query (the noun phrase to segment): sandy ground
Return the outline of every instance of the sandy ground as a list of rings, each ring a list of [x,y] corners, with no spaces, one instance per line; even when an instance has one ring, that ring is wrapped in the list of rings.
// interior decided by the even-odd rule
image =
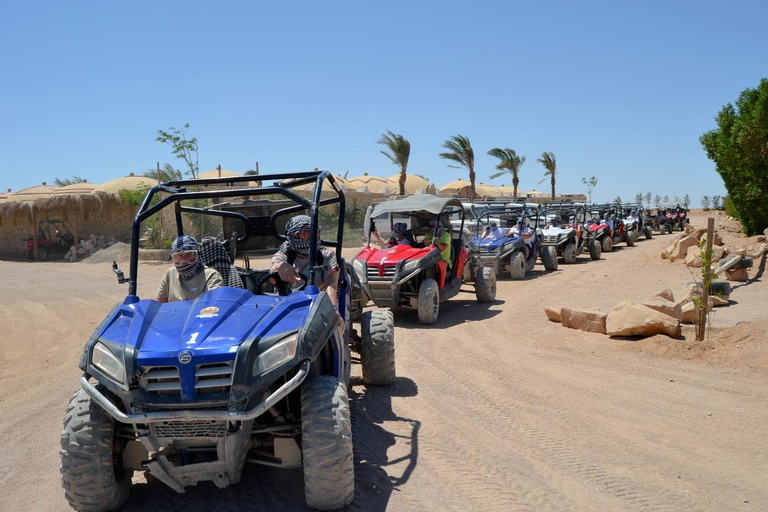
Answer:
[[[640,300],[668,287],[678,294],[694,276],[682,263],[660,260],[659,251],[671,237],[666,235],[606,254],[600,262],[581,261],[547,275],[541,266],[523,283],[501,279],[495,304],[478,305],[470,293],[446,303],[435,326],[420,326],[413,312],[396,315],[397,381],[391,388],[365,387],[356,364],[351,391],[356,471],[356,496],[350,510],[624,511],[629,510],[768,510],[768,335],[768,287],[765,278],[734,288],[731,305],[715,312],[713,338],[701,345],[691,341],[692,330],[686,330],[687,341],[658,336],[648,340],[615,339],[565,328],[547,321],[542,309],[547,305],[582,306],[608,310],[623,299]],[[77,364],[85,340],[127,288],[117,283],[107,264],[1,262],[0,327],[0,453],[6,469],[0,474],[0,510],[68,510],[59,481],[59,437],[64,409],[80,375]],[[302,472],[248,466],[240,483],[223,491],[204,483],[180,496],[156,481],[137,475],[125,510],[304,510]],[[151,297],[167,264],[141,263],[139,294]]]

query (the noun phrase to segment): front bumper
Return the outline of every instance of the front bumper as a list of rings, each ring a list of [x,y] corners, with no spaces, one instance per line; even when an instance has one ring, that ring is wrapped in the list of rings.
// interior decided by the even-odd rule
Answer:
[[[122,411],[94,386],[88,382],[88,375],[83,375],[80,380],[81,387],[95,402],[117,421],[128,424],[145,424],[170,421],[247,421],[252,420],[262,415],[300,385],[306,378],[309,371],[310,362],[307,358],[301,362],[297,374],[260,403],[253,408],[245,411],[203,410],[190,409],[184,410],[170,410],[135,413],[126,413]]]

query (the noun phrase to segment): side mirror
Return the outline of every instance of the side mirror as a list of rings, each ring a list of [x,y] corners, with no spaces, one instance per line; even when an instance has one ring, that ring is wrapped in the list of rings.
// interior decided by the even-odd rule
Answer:
[[[124,276],[123,272],[119,269],[117,264],[116,261],[113,261],[112,270],[117,276],[118,284],[122,284],[128,281]]]

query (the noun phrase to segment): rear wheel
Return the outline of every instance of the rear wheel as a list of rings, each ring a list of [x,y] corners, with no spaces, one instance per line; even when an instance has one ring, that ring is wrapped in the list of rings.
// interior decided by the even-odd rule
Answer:
[[[350,319],[354,321],[358,321],[362,318],[363,310],[367,302],[367,298],[359,285],[353,285],[351,291]]]
[[[496,295],[496,279],[495,270],[490,267],[482,267],[477,270],[475,278],[475,289],[477,301],[481,303],[485,303],[494,302]]]
[[[664,225],[662,224],[660,224],[658,228],[658,232],[660,235],[665,233],[666,230]]]
[[[427,277],[421,284],[419,288],[418,305],[418,315],[420,323],[425,324],[432,324],[436,322],[439,314],[439,291],[437,282],[433,279]]]
[[[352,434],[347,389],[343,382],[331,376],[318,376],[306,382],[301,388],[302,441],[305,493],[305,498],[308,506],[322,510],[336,510],[348,505],[354,498],[354,475]]]
[[[570,264],[576,263],[577,258],[577,254],[576,245],[574,242],[569,242],[564,249],[563,254],[563,258],[565,263]]]
[[[607,234],[603,239],[602,244],[602,248],[603,252],[611,252],[612,250],[613,243],[611,238]]]
[[[122,450],[125,444],[114,437],[115,421],[81,389],[78,389],[71,398],[65,414],[64,425],[61,435],[60,468],[65,496],[71,507],[77,510],[99,511],[113,510],[118,508],[128,499],[133,471],[122,468]]]
[[[672,234],[673,232],[673,228],[672,224],[668,224],[667,226],[667,230],[668,234]]]
[[[652,231],[650,227],[651,226],[646,226],[644,229],[645,238],[648,239],[652,239]]]
[[[521,280],[525,278],[526,269],[526,265],[524,253],[522,249],[518,249],[512,254],[510,258],[510,277],[515,280]]]
[[[630,247],[634,246],[635,240],[634,230],[633,232],[629,232],[625,233],[625,241],[627,246]]]
[[[38,246],[37,253],[37,261],[44,261],[48,259],[48,252],[45,248],[39,247]]]
[[[393,383],[396,377],[394,331],[394,319],[391,311],[378,309],[362,313],[361,359],[363,380],[366,384],[377,385],[388,385]]]

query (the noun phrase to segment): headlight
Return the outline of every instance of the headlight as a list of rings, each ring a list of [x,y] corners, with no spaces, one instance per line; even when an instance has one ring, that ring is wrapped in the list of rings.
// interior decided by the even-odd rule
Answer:
[[[413,260],[411,261],[406,261],[403,266],[402,268],[402,272],[409,272],[418,268],[420,263],[420,260]]]
[[[125,368],[123,363],[101,342],[97,342],[94,346],[91,358],[91,363],[100,370],[117,382],[123,384],[125,380]]]
[[[352,262],[353,269],[360,275],[365,275],[365,268],[366,264],[363,260],[354,259]]]
[[[293,358],[296,353],[298,333],[294,333],[279,341],[258,356],[254,362],[251,375],[256,376],[266,373],[278,366]]]

